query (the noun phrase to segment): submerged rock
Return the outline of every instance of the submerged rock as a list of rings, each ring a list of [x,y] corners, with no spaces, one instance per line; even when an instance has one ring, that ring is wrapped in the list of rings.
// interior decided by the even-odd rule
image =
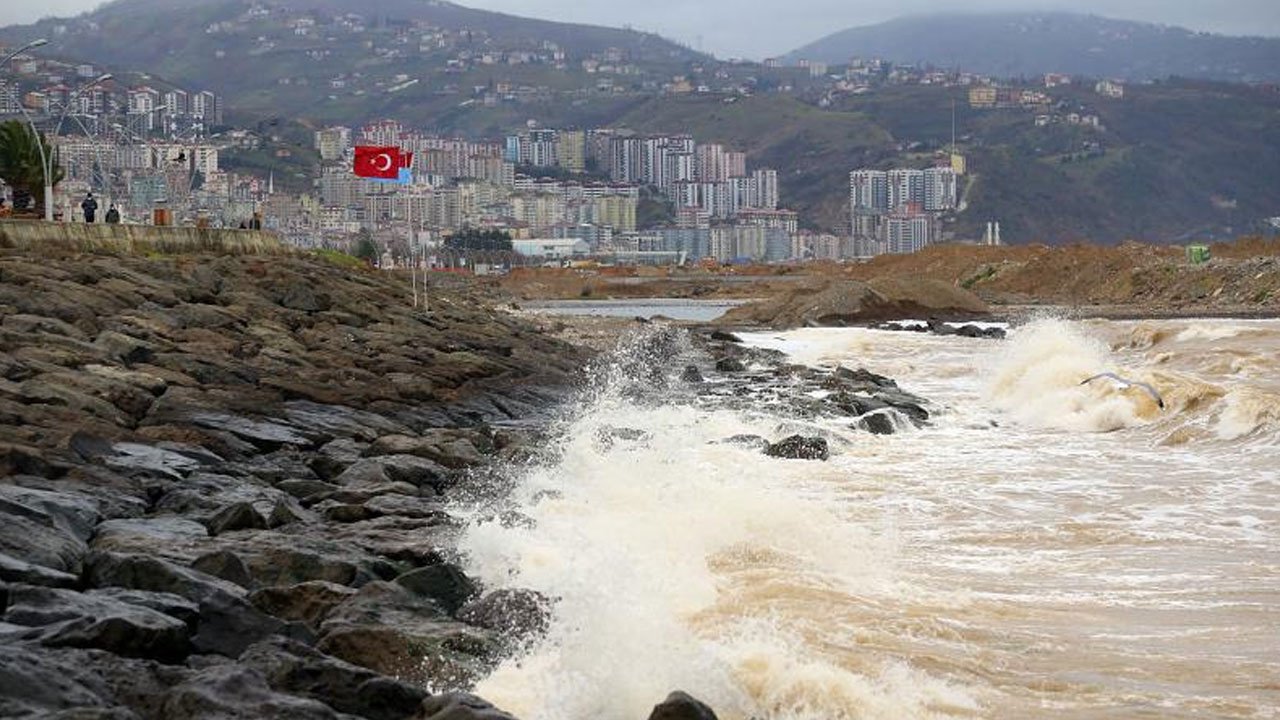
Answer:
[[[790,459],[815,460],[825,461],[829,459],[830,454],[827,441],[820,437],[806,437],[798,435],[794,435],[776,443],[770,444],[764,453],[772,457]]]
[[[674,691],[660,704],[654,707],[648,720],[717,720],[717,716],[710,707],[682,691]]]

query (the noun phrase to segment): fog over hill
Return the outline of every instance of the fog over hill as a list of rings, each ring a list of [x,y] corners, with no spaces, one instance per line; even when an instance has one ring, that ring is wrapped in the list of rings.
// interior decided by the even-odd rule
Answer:
[[[923,63],[1004,77],[1029,76],[1052,72],[1141,80],[1173,76],[1242,82],[1280,82],[1280,38],[1234,37],[1195,32],[1182,28],[1069,13],[999,13],[995,14],[945,14],[904,17],[884,23],[841,30],[791,52],[788,59],[846,63],[851,57],[878,58],[901,63]]]

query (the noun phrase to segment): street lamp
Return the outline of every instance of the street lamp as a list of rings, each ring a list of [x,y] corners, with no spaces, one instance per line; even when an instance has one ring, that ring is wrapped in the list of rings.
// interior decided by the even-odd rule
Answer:
[[[108,73],[100,76],[76,89],[68,95],[66,105],[53,130],[53,136],[58,137],[60,129],[68,114],[76,97],[86,90],[112,79],[112,75]],[[52,155],[41,154],[44,165],[45,221],[53,221],[53,216]]]
[[[7,65],[8,62],[21,54],[29,50],[48,44],[49,40],[41,38],[30,42],[9,54],[0,64],[1,65]]]

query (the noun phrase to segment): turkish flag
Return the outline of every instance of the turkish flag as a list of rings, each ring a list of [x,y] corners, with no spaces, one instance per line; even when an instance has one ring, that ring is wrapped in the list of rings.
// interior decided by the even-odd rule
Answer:
[[[396,180],[404,161],[398,147],[356,146],[353,171],[359,177]]]

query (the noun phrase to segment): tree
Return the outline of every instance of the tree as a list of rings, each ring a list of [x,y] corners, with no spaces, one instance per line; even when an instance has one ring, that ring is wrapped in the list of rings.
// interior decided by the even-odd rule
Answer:
[[[371,265],[377,262],[379,255],[378,250],[372,238],[372,233],[366,228],[362,228],[357,236],[357,245],[355,251],[355,256],[363,260],[367,263]]]
[[[38,215],[43,215],[45,178],[39,143],[43,143],[46,152],[54,152],[41,133],[39,140],[29,125],[16,120],[0,123],[0,177],[13,189],[14,209],[26,208],[34,199],[35,211]],[[59,164],[55,153],[52,159],[51,185],[55,185],[63,179],[63,170]]]

